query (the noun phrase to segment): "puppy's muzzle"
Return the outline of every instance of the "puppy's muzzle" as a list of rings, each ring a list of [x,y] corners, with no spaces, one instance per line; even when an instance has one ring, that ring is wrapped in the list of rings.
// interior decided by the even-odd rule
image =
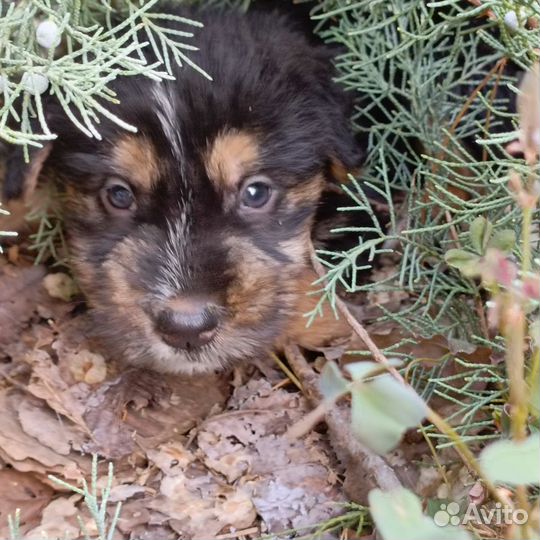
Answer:
[[[170,301],[169,305],[157,313],[155,317],[155,330],[166,344],[177,349],[191,350],[208,344],[216,334],[220,320],[213,305],[203,299],[183,299]]]

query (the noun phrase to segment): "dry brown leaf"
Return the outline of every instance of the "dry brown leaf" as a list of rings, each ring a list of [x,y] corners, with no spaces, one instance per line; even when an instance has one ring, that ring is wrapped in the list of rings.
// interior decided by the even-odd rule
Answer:
[[[154,514],[147,507],[149,500],[140,499],[136,500],[128,501],[122,505],[122,511],[118,523],[118,529],[125,534],[130,534],[132,531],[144,529],[152,522],[151,516]]]
[[[21,462],[32,460],[41,464],[48,471],[56,473],[62,472],[63,468],[74,464],[71,460],[40,444],[38,440],[23,431],[18,421],[18,407],[24,397],[19,391],[9,390],[0,390],[0,447],[4,455],[9,457],[9,461],[16,469],[24,470],[18,466]]]
[[[485,501],[486,496],[486,492],[485,488],[480,481],[477,481],[468,492],[468,498],[471,503],[478,507]]]
[[[94,443],[86,449],[91,452],[97,450],[104,455],[117,458],[133,452],[135,438],[139,447],[146,449],[155,448],[162,443],[187,432],[210,413],[215,404],[224,404],[228,394],[226,379],[212,375],[196,377],[188,377],[172,376],[165,379],[159,374],[143,370],[126,370],[114,380],[101,385],[88,399],[86,405],[85,419],[92,430]]]
[[[51,502],[43,511],[41,523],[25,535],[27,539],[40,538],[49,538],[54,539],[58,538],[67,539],[75,539],[80,538],[80,532],[76,517],[79,512],[75,504],[82,498],[78,495],[71,495],[73,496],[59,498]]]
[[[53,410],[69,419],[85,432],[90,433],[83,418],[85,407],[84,401],[87,397],[89,390],[81,386],[69,386],[64,380],[62,371],[52,360],[49,354],[41,350],[33,350],[25,357],[25,361],[32,366],[31,378],[27,388],[30,393],[46,402]]]
[[[190,451],[186,450],[180,442],[173,442],[160,445],[158,449],[151,449],[147,451],[147,456],[165,475],[172,476],[182,475],[185,468],[195,460],[195,456]]]
[[[142,486],[131,484],[121,484],[114,486],[111,490],[110,495],[108,500],[112,503],[121,502],[125,501],[133,497],[145,494],[147,490]]]
[[[14,470],[5,469],[0,471],[0,538],[8,538],[9,534],[8,525],[8,515],[14,516],[17,509],[20,511],[20,529],[23,534],[29,529],[34,527],[41,522],[41,513],[43,509],[52,499],[54,492],[50,487],[44,484],[31,474],[22,473]]]
[[[48,294],[53,298],[56,298],[68,302],[79,291],[73,279],[68,274],[61,272],[48,274],[43,280],[43,285]]]
[[[0,346],[17,340],[22,327],[32,318],[34,309],[37,301],[45,296],[41,283],[46,271],[42,266],[35,266],[24,268],[20,268],[10,265],[0,266]]]
[[[81,450],[86,438],[83,432],[79,429],[66,418],[62,418],[59,414],[55,414],[40,400],[24,397],[18,407],[18,415],[21,427],[27,434],[35,438],[41,443],[59,454],[68,456],[72,449]]]
[[[160,511],[170,517],[169,525],[181,536],[194,539],[201,538],[211,538],[227,526],[242,528],[252,525],[256,518],[257,513],[248,494],[240,489],[223,485],[207,473],[200,476],[185,475],[172,477],[166,476],[162,480],[160,488],[161,495],[149,503],[149,508]]]
[[[65,359],[76,382],[84,382],[90,385],[103,382],[107,376],[107,368],[105,360],[101,354],[95,353],[85,349],[68,353]]]
[[[331,452],[326,441],[316,434],[302,440],[290,441],[285,434],[289,425],[303,416],[307,410],[307,405],[303,397],[283,390],[273,390],[267,380],[253,380],[236,390],[229,404],[241,410],[209,419],[198,434],[199,455],[205,465],[244,487],[251,496],[258,513],[262,518],[268,531],[275,532],[293,527],[300,527],[324,520],[337,512],[336,502],[343,499],[336,485],[337,477],[332,467]]]
[[[130,540],[178,540],[178,534],[166,526],[148,524],[148,522],[143,522],[145,523],[133,526],[127,529],[128,531]]]

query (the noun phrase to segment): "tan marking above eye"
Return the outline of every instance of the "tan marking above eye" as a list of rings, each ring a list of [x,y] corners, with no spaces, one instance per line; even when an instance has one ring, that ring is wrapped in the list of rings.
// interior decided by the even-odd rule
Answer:
[[[254,135],[249,133],[236,130],[231,130],[218,135],[214,141],[210,144],[205,159],[205,165],[207,174],[217,189],[221,191],[235,189],[237,188],[246,172],[253,168],[259,157],[259,147],[256,139]]]
[[[286,193],[285,197],[286,203],[293,206],[300,206],[312,203],[315,204],[319,200],[324,187],[324,179],[322,174],[318,174],[307,181],[303,182],[296,186],[289,188]]]
[[[129,135],[116,142],[113,151],[113,159],[116,166],[135,186],[145,191],[150,191],[156,182],[158,177],[158,161],[155,148],[149,140],[139,136]]]

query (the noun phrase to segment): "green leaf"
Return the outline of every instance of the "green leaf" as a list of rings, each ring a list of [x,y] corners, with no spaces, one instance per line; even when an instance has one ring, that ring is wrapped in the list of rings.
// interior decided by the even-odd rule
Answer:
[[[497,249],[506,253],[510,253],[514,249],[516,242],[516,236],[514,231],[509,229],[503,229],[495,232],[493,236],[488,243],[488,247]]]
[[[368,377],[372,373],[379,369],[380,369],[380,365],[375,362],[369,361],[363,361],[359,362],[356,362],[346,365],[346,368],[349,373],[354,381],[360,381]]]
[[[403,434],[407,429],[418,425],[426,415],[427,407],[424,402],[412,388],[401,383],[388,374],[384,374],[366,383],[352,386],[352,430],[354,435],[366,446],[375,452],[381,454],[387,453],[398,444]]]
[[[355,362],[347,365],[346,368],[349,373],[354,381],[360,381],[365,379],[384,368],[380,363],[369,361],[361,361],[359,362]],[[402,361],[398,359],[389,359],[388,363],[393,367],[397,367],[401,365]]]
[[[501,440],[487,446],[480,454],[480,464],[487,477],[492,481],[498,483],[504,483],[512,485],[531,484],[540,485],[540,434],[537,433],[528,437],[525,441]]]
[[[400,488],[387,492],[377,489],[372,490],[368,496],[371,514],[379,532],[384,540],[470,540],[471,536],[468,532],[458,527],[448,524],[444,526],[438,526],[433,519],[423,515],[420,500],[416,495],[404,488]]]
[[[467,251],[459,249],[451,249],[446,252],[444,257],[447,264],[461,271],[466,277],[472,277],[480,275],[480,257],[477,255]]]
[[[338,366],[334,362],[328,361],[323,368],[320,379],[320,390],[323,396],[327,400],[334,401],[340,396],[344,394],[348,391],[348,382],[342,375]]]
[[[473,221],[470,226],[469,233],[471,244],[478,254],[484,254],[491,236],[493,229],[493,225],[484,217],[480,216]]]

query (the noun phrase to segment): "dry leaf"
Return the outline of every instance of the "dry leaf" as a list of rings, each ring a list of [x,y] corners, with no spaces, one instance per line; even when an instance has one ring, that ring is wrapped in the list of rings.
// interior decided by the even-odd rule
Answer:
[[[78,510],[74,503],[78,501],[82,498],[78,495],[73,495],[69,497],[59,498],[53,501],[44,509],[41,524],[26,534],[26,538],[75,539],[80,538],[80,533],[76,518]]]
[[[78,291],[77,287],[73,279],[67,274],[60,272],[57,273],[49,274],[43,279],[43,285],[47,292],[52,298],[56,298],[64,301],[68,303],[71,299]]]
[[[117,378],[102,385],[87,399],[85,419],[93,432],[94,443],[86,449],[91,452],[98,450],[104,456],[119,458],[132,452],[135,436],[138,445],[146,449],[156,448],[160,444],[188,431],[209,414],[215,405],[224,403],[229,391],[226,380],[223,376],[207,375],[195,377],[170,376],[165,379],[159,374],[144,370],[133,369],[124,371]]]
[[[0,448],[3,454],[9,457],[9,461],[16,469],[24,470],[18,466],[20,462],[31,460],[39,463],[45,467],[47,471],[56,473],[74,462],[39,443],[37,439],[24,432],[18,422],[18,407],[22,400],[20,392],[9,389],[0,390]]]
[[[23,533],[39,524],[41,520],[41,514],[43,509],[52,499],[54,492],[50,487],[42,483],[31,474],[26,474],[13,470],[5,469],[0,471],[0,538],[8,538],[9,534],[8,525],[8,515],[14,516],[17,509],[20,511],[21,532]]]
[[[31,380],[27,387],[28,391],[38,398],[45,400],[54,411],[67,417],[84,431],[90,433],[83,419],[85,407],[84,402],[87,396],[88,391],[78,386],[70,386],[64,381],[61,371],[46,352],[41,350],[33,350],[25,357],[25,361],[31,365],[32,369]]]
[[[287,428],[307,412],[307,405],[303,397],[298,394],[292,394],[282,389],[273,390],[266,380],[252,380],[243,387],[237,388],[229,404],[239,409],[235,414],[217,416],[209,420],[198,435],[199,455],[205,465],[245,488],[250,493],[258,513],[262,517],[267,531],[275,532],[293,527],[300,527],[322,521],[338,512],[337,505],[330,504],[341,500],[342,496],[336,485],[337,476],[332,468],[331,451],[326,441],[316,434],[303,440],[290,441],[286,436]]]
[[[79,382],[84,382],[90,385],[100,383],[104,381],[107,375],[107,368],[104,357],[100,354],[94,353],[85,349],[72,352],[66,354],[65,359],[75,380]]]
[[[42,266],[34,266],[26,268],[17,268],[10,265],[0,267],[0,346],[19,339],[21,330],[24,324],[32,318],[34,308],[38,300],[45,296],[41,284],[45,271]]]
[[[41,443],[59,454],[68,456],[72,449],[80,450],[85,440],[84,433],[73,424],[66,418],[63,419],[60,415],[54,413],[38,400],[29,398],[24,396],[18,406],[18,415],[21,427],[27,434],[35,438]]]

